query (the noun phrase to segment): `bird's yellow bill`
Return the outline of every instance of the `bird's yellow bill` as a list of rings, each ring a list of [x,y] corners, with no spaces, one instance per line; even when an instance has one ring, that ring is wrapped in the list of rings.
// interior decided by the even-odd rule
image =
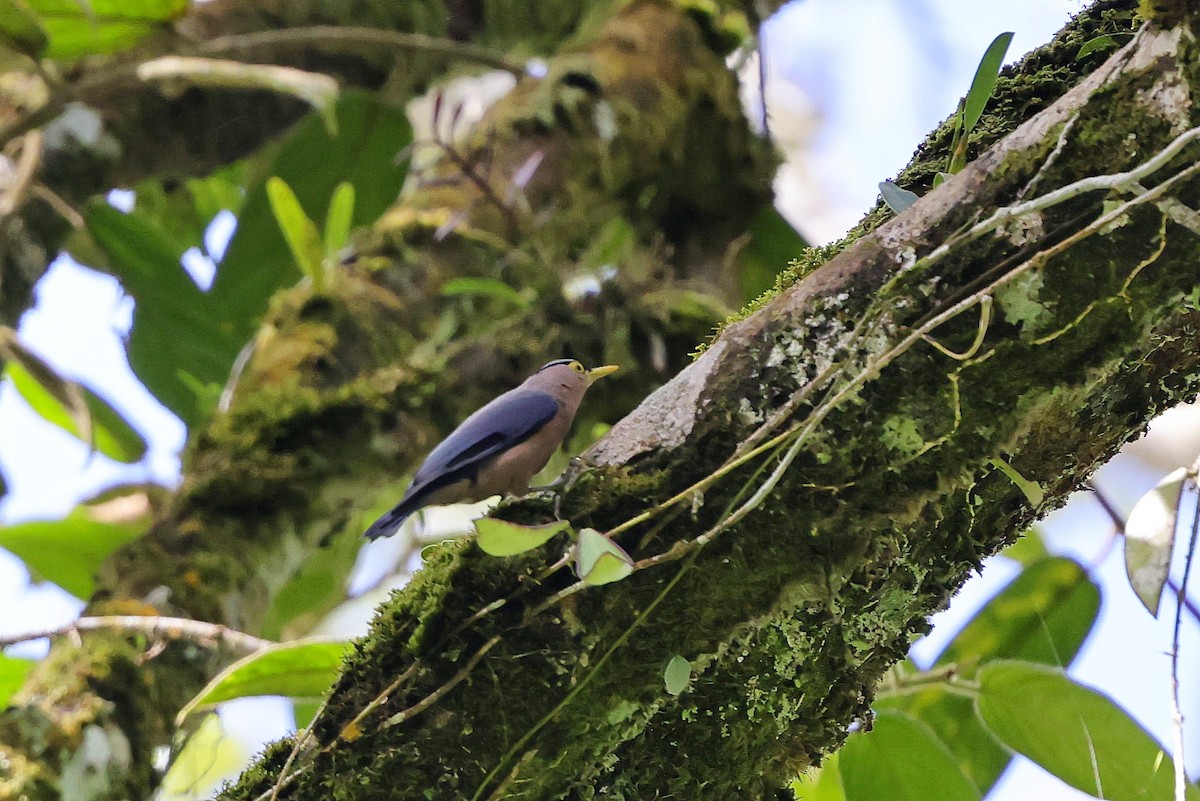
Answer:
[[[589,370],[587,374],[590,383],[591,383],[598,379],[611,374],[619,370],[619,365],[604,365]]]

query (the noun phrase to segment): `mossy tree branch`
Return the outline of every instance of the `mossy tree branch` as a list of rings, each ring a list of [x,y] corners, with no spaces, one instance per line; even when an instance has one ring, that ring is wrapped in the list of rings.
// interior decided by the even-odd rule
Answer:
[[[1070,195],[978,235],[964,233],[994,211],[1095,176],[1135,168],[1200,121],[1191,103],[1200,79],[1193,18],[1165,27],[1150,26],[1106,65],[897,219],[889,221],[724,333],[701,358],[614,428],[589,454],[593,466],[563,498],[561,510],[577,524],[608,530],[711,473],[801,391],[807,398],[779,424],[811,426],[799,457],[762,505],[687,559],[638,572],[623,582],[578,593],[538,614],[529,613],[572,581],[560,571],[540,583],[536,578],[567,546],[561,538],[530,554],[501,560],[486,556],[470,542],[448,543],[383,611],[350,661],[316,730],[321,747],[302,753],[288,776],[277,775],[292,743],[273,748],[224,798],[253,799],[280,785],[282,798],[375,797],[499,798],[626,797],[766,797],[805,765],[840,745],[851,722],[865,715],[877,680],[982,560],[1062,501],[1157,412],[1200,389],[1200,315],[1194,266],[1200,247],[1192,210],[1200,199],[1195,144],[1144,180]],[[651,556],[710,529],[762,479],[748,466],[680,512],[621,537],[636,558]],[[971,358],[954,359],[919,338],[928,322],[943,319],[929,334],[959,354],[978,336],[978,308],[986,295],[995,305],[982,345]],[[362,723],[363,737],[338,739],[343,726],[400,674],[412,679]],[[674,654],[686,657],[694,667],[691,686],[676,698],[664,688],[663,669]],[[390,716],[421,705],[481,655],[478,665],[430,708],[395,727],[382,724]],[[528,498],[499,512],[521,522],[548,518],[549,502]],[[463,627],[479,610],[503,597],[511,600]],[[1010,473],[1036,485],[1038,492],[1017,488]]]
[[[487,190],[446,167],[434,168],[437,179],[404,199],[363,236],[357,257],[317,295],[304,285],[278,295],[228,408],[188,446],[184,483],[148,536],[115,555],[103,568],[88,614],[171,613],[256,632],[282,584],[333,536],[357,537],[360,517],[449,426],[554,353],[572,353],[594,361],[618,343],[629,371],[604,409],[594,403],[591,414],[613,420],[665,369],[674,371],[720,316],[721,299],[681,289],[672,276],[689,277],[697,288],[769,196],[771,158],[744,128],[733,78],[694,17],[666,3],[628,3],[589,40],[550,61],[548,78],[530,82],[497,105],[468,150],[488,149]],[[87,799],[145,797],[154,785],[153,749],[169,741],[175,712],[214,672],[224,655],[176,643],[148,643],[143,637],[94,632],[78,645],[59,641],[0,720],[0,749],[12,771],[0,785],[0,797],[58,798],[83,775]],[[538,291],[537,299],[518,309],[482,299],[469,306],[439,295],[445,280],[465,276],[495,276]],[[598,281],[599,294],[567,291],[571,279],[602,266],[586,256],[617,220],[628,232],[624,273]],[[512,170],[537,149],[544,155],[516,216],[499,213],[495,203],[513,185]],[[698,147],[724,154],[720,171],[695,167]],[[688,198],[735,197],[737,217]],[[615,126],[596,125],[596,109],[604,103]],[[463,212],[442,238],[434,235],[456,209]],[[112,758],[95,760],[99,745]]]

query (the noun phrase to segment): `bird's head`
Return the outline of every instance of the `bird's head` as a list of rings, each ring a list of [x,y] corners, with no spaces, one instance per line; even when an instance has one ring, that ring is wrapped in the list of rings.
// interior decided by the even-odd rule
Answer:
[[[576,359],[561,359],[546,363],[528,382],[543,388],[582,392],[598,379],[616,372],[620,368],[616,365],[606,365],[589,369]]]

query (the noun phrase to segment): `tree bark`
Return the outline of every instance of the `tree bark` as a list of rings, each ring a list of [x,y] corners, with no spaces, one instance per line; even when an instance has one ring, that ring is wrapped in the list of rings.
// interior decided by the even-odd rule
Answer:
[[[764,797],[842,742],[849,724],[866,715],[875,683],[980,562],[1062,501],[1162,408],[1195,395],[1200,378],[1197,297],[1197,134],[1191,99],[1199,73],[1191,18],[1153,21],[1100,69],[903,214],[867,235],[724,332],[699,359],[643,404],[588,453],[589,465],[562,496],[560,512],[576,526],[618,531],[639,569],[621,583],[578,590],[567,570],[544,573],[569,546],[562,535],[532,553],[505,559],[490,558],[469,541],[446,544],[381,613],[351,658],[315,730],[317,746],[303,747],[283,774],[293,742],[276,745],[223,798],[257,798],[278,784],[283,798],[374,797],[494,798],[631,797]],[[501,516],[530,523],[552,517],[550,500],[526,499],[500,508]],[[662,672],[675,655],[692,664],[691,684],[678,697],[667,693]],[[402,681],[378,708],[347,728],[398,676]],[[765,446],[757,456],[730,468],[750,443]]]

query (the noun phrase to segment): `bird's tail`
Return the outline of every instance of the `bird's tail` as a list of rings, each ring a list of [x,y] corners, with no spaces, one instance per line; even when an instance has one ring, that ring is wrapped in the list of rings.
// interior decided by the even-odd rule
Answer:
[[[368,527],[363,536],[369,540],[373,540],[394,534],[407,518],[413,514],[419,507],[419,503],[414,504],[412,498],[406,498],[378,519]]]

